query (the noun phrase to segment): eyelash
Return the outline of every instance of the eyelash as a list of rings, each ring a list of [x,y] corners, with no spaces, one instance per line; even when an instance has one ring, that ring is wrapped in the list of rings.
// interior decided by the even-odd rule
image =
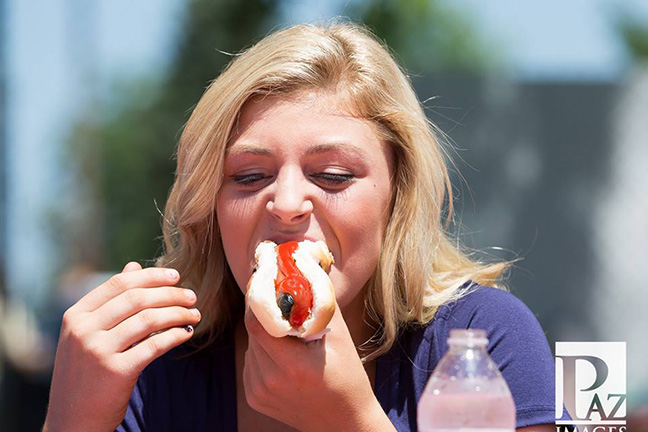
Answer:
[[[234,182],[239,185],[246,186],[250,186],[263,180],[268,177],[262,174],[250,174],[246,175],[242,175],[232,176]]]
[[[338,186],[349,183],[356,177],[352,174],[327,173],[319,173],[312,176],[332,186]]]
[[[311,176],[330,186],[340,186],[350,182],[356,177],[352,174],[324,173],[318,173]],[[233,181],[238,185],[245,186],[253,186],[268,178],[266,175],[256,173],[258,174],[237,175],[232,177]]]

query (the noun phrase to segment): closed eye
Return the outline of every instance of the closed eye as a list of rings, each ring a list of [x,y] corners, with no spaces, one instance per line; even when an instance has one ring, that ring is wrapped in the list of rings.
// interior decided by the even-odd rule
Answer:
[[[351,182],[356,177],[352,174],[331,173],[323,172],[321,173],[314,174],[310,176],[314,178],[319,182],[323,183],[329,186],[340,186]]]
[[[232,176],[233,181],[238,185],[247,186],[252,186],[256,185],[267,178],[269,177],[260,173],[252,173],[254,174],[236,175]]]

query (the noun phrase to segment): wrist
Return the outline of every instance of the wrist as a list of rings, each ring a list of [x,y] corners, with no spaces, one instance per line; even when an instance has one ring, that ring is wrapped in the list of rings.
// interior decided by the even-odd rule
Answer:
[[[342,431],[367,432],[396,432],[395,428],[375,397],[374,397],[369,405],[357,410],[350,412],[333,414],[331,420],[337,420],[335,424],[331,423],[325,424],[313,424],[309,427],[301,430],[311,432],[321,432],[333,430]]]
[[[80,422],[78,421],[74,422],[58,421],[47,415],[43,426],[41,432],[83,432],[92,430],[93,431],[103,431],[110,432],[114,431],[117,426],[114,427],[103,424],[90,424],[90,422]]]
[[[362,413],[363,414],[358,420],[358,427],[353,429],[354,431],[381,432],[395,432],[396,430],[377,400],[374,397],[371,407]]]

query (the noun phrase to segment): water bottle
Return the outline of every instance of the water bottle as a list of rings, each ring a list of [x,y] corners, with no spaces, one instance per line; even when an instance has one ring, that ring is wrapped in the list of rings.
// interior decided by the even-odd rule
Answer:
[[[497,366],[487,353],[486,348],[488,341],[485,330],[470,329],[466,330],[451,330],[448,342],[449,350],[439,363],[428,382],[418,405],[418,431],[423,432],[510,432],[515,430],[515,405],[509,389]]]

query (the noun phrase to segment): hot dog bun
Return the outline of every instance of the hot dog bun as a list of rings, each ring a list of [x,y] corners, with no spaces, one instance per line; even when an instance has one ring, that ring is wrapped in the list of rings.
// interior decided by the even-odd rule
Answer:
[[[275,337],[294,336],[302,338],[314,338],[324,332],[335,311],[335,295],[332,284],[327,273],[333,261],[333,257],[324,242],[304,240],[298,243],[298,247],[292,255],[299,270],[310,284],[312,292],[313,302],[310,315],[299,328],[292,327],[287,319],[283,317],[277,302],[275,291],[275,280],[278,275],[278,260],[277,244],[270,241],[265,241],[259,244],[255,251],[256,269],[248,283],[246,298],[248,305],[269,334]]]

